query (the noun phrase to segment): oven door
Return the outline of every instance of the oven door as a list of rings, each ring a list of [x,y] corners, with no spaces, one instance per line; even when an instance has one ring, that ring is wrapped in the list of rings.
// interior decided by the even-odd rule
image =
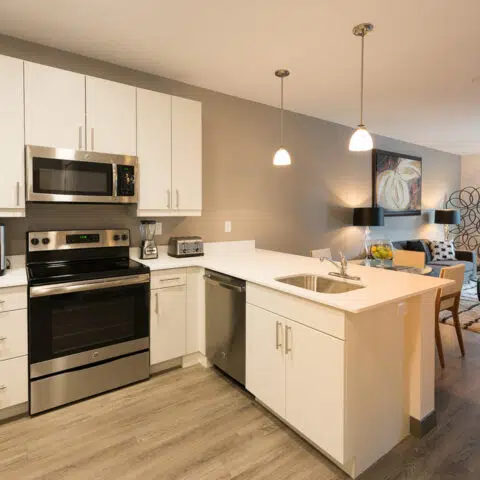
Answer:
[[[133,177],[133,172],[136,168],[137,158],[133,157],[72,150],[67,149],[30,146],[26,147],[27,193],[27,201],[32,202],[124,203],[133,203],[137,200],[134,192],[125,195],[117,191],[118,184],[117,173],[117,165],[123,165],[132,172],[127,178]]]
[[[149,298],[150,292],[149,273],[108,279],[31,287],[29,295],[29,353],[30,375],[32,379],[95,363],[149,349]]]

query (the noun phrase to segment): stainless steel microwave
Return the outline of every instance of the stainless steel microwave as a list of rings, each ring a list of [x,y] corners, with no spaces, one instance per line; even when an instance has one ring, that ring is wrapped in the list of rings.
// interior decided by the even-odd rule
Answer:
[[[138,158],[136,156],[118,155],[67,149],[33,146],[26,146],[26,201],[31,202],[101,203],[137,203]]]

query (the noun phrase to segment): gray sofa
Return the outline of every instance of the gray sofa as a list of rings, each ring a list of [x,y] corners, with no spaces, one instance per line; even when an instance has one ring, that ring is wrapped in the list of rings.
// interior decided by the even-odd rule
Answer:
[[[464,283],[470,280],[474,280],[477,272],[477,256],[476,252],[455,250],[456,260],[446,260],[433,262],[431,252],[426,239],[417,239],[415,240],[405,240],[392,242],[395,249],[417,251],[424,251],[426,259],[425,264],[432,268],[432,272],[428,275],[438,277],[442,268],[448,266],[452,266],[460,264],[465,264],[465,274]]]

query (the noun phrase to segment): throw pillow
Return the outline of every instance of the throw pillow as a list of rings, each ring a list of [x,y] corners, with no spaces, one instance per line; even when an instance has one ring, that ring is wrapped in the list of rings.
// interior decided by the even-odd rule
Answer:
[[[406,250],[410,251],[414,251],[423,252],[425,255],[425,262],[428,264],[431,260],[431,256],[429,248],[425,243],[424,241],[420,240],[409,240],[406,244]]]
[[[453,241],[430,241],[430,247],[433,258],[432,260],[433,262],[445,260],[455,260],[455,251]]]

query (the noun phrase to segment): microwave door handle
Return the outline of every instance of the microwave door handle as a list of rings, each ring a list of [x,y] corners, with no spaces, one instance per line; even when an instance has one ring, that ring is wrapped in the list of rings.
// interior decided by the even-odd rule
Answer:
[[[112,195],[115,199],[116,198],[118,194],[118,171],[117,164],[112,164],[112,184],[113,182]]]

